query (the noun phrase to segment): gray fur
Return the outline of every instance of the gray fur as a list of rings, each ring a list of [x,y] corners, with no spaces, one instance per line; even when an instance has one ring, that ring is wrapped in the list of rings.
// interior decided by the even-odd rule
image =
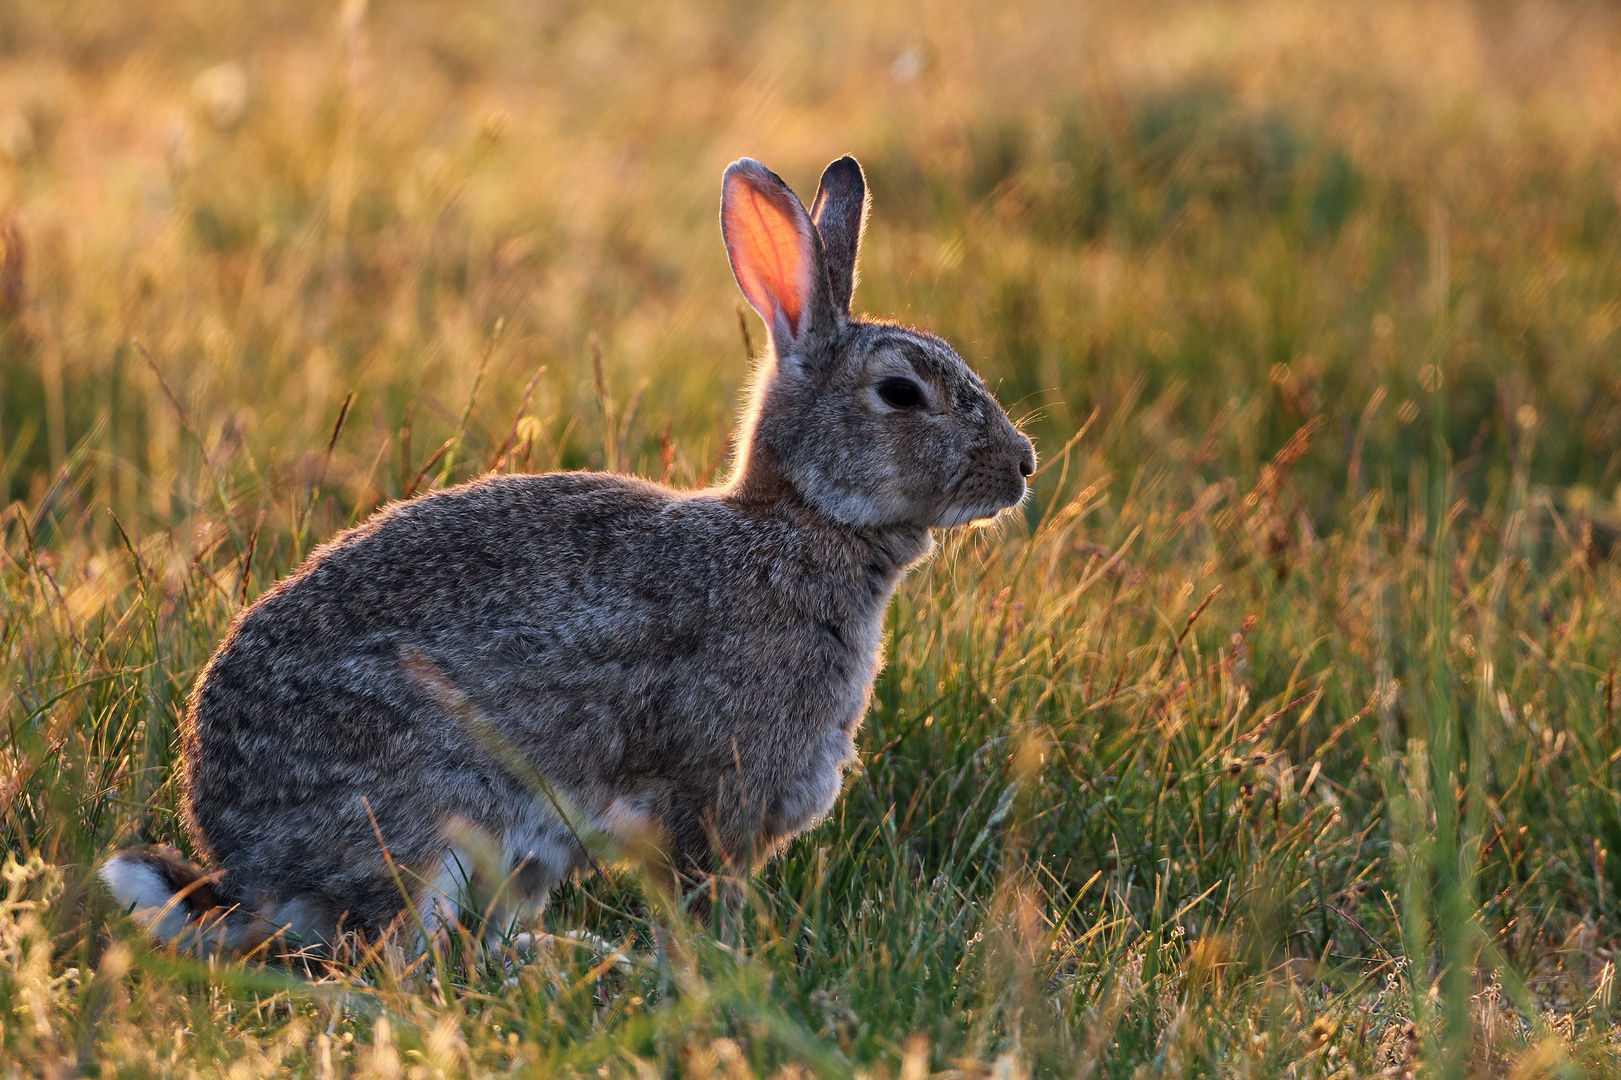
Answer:
[[[185,815],[196,848],[210,867],[211,903],[273,921],[296,912],[299,933],[322,937],[340,925],[382,932],[404,907],[378,836],[418,900],[442,896],[445,863],[469,828],[496,841],[537,903],[564,875],[589,864],[581,834],[654,832],[683,876],[758,862],[825,815],[837,798],[881,656],[882,616],[900,576],[932,549],[931,529],[991,517],[1022,499],[1034,452],[978,378],[941,339],[846,314],[850,289],[832,286],[817,231],[797,198],[773,173],[746,159],[727,170],[800,224],[816,273],[798,327],[764,310],[773,338],[741,430],[735,475],[722,487],[684,493],[628,476],[597,474],[496,475],[389,507],[323,546],[240,616],[200,677],[183,728]],[[841,186],[824,203],[838,212],[849,280],[866,199],[858,165],[828,169]],[[877,395],[882,378],[910,378],[924,393],[918,408],[895,410]],[[727,236],[735,267],[746,248]]]
[[[857,258],[860,240],[866,224],[868,202],[864,176],[855,158],[847,155],[832,162],[823,173],[811,210],[812,219],[822,240],[832,303],[837,311],[848,314],[857,280]]]

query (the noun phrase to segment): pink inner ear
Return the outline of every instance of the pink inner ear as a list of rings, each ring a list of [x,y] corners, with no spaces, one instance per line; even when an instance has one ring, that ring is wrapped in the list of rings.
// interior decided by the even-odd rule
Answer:
[[[788,207],[740,178],[733,177],[725,204],[725,235],[739,283],[753,307],[771,322],[773,309],[782,311],[792,334],[799,334],[800,320],[809,294],[811,260],[805,233]]]

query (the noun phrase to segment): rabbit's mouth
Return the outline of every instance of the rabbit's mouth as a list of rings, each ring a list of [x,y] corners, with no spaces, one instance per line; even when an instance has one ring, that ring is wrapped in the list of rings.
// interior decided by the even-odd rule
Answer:
[[[980,522],[987,523],[1024,501],[1029,489],[1021,477],[1016,479],[1018,489],[1016,493],[1010,490],[1004,497],[995,497],[982,490],[985,484],[974,485],[982,489],[972,492],[968,499],[956,499],[933,521],[933,528],[949,528]]]
[[[1018,503],[1022,498],[1011,503],[994,503],[967,505],[949,508],[932,524],[936,528],[949,528],[977,523],[987,524]]]

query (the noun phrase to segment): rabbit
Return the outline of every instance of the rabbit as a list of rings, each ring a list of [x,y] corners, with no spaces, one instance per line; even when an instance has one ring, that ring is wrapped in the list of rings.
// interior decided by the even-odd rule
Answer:
[[[851,313],[858,249],[868,212],[867,180],[849,155],[828,165],[809,213],[778,175],[747,157],[725,169],[719,218],[736,283],[770,331],[725,485],[683,492],[626,475],[581,472],[493,476],[390,505],[325,544],[239,615],[196,683],[182,726],[184,822],[206,871],[170,848],[122,850],[99,871],[114,897],[160,941],[246,951],[277,934],[319,945],[346,928],[380,936],[416,912],[428,932],[443,931],[465,902],[472,836],[495,845],[530,916],[568,874],[595,866],[594,839],[658,842],[672,883],[687,889],[718,869],[755,866],[826,816],[839,794],[882,655],[883,615],[903,573],[932,552],[933,531],[993,518],[1024,500],[1035,450],[964,360],[939,336]]]

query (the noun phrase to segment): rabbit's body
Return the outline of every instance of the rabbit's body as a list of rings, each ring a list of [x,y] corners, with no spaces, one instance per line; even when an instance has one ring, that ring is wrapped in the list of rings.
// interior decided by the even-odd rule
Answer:
[[[584,473],[492,477],[390,507],[325,546],[242,614],[200,677],[184,727],[185,817],[208,873],[168,849],[118,852],[103,866],[102,879],[157,937],[248,949],[281,927],[318,941],[347,925],[374,934],[395,923],[410,902],[431,920],[457,914],[474,839],[493,840],[513,891],[536,903],[570,871],[588,863],[591,834],[656,841],[689,880],[721,865],[750,866],[823,816],[835,801],[880,660],[883,612],[902,573],[931,550],[931,530],[991,517],[1022,499],[1035,456],[973,371],[938,337],[849,315],[856,251],[867,202],[859,167],[848,157],[828,167],[811,216],[775,174],[746,159],[726,171],[721,223],[739,286],[770,327],[772,346],[741,427],[736,475],[722,488],[683,493],[629,477]]]
[[[378,831],[397,864],[430,867],[445,845],[445,823],[464,820],[498,839],[513,862],[531,858],[543,892],[586,857],[544,793],[501,762],[501,745],[477,726],[447,720],[446,707],[400,658],[417,652],[554,788],[593,819],[571,824],[613,832],[643,821],[659,822],[679,859],[695,863],[715,839],[734,858],[769,849],[825,813],[836,797],[879,658],[883,612],[901,572],[929,550],[924,529],[862,534],[795,505],[741,503],[727,491],[681,494],[632,478],[598,474],[493,477],[390,508],[321,549],[242,617],[203,675],[185,738],[186,788],[192,826],[224,877],[212,889],[218,901],[256,907],[260,896],[303,899],[302,917],[330,927],[344,910],[361,926],[380,928],[401,909],[401,892],[380,855]]]

